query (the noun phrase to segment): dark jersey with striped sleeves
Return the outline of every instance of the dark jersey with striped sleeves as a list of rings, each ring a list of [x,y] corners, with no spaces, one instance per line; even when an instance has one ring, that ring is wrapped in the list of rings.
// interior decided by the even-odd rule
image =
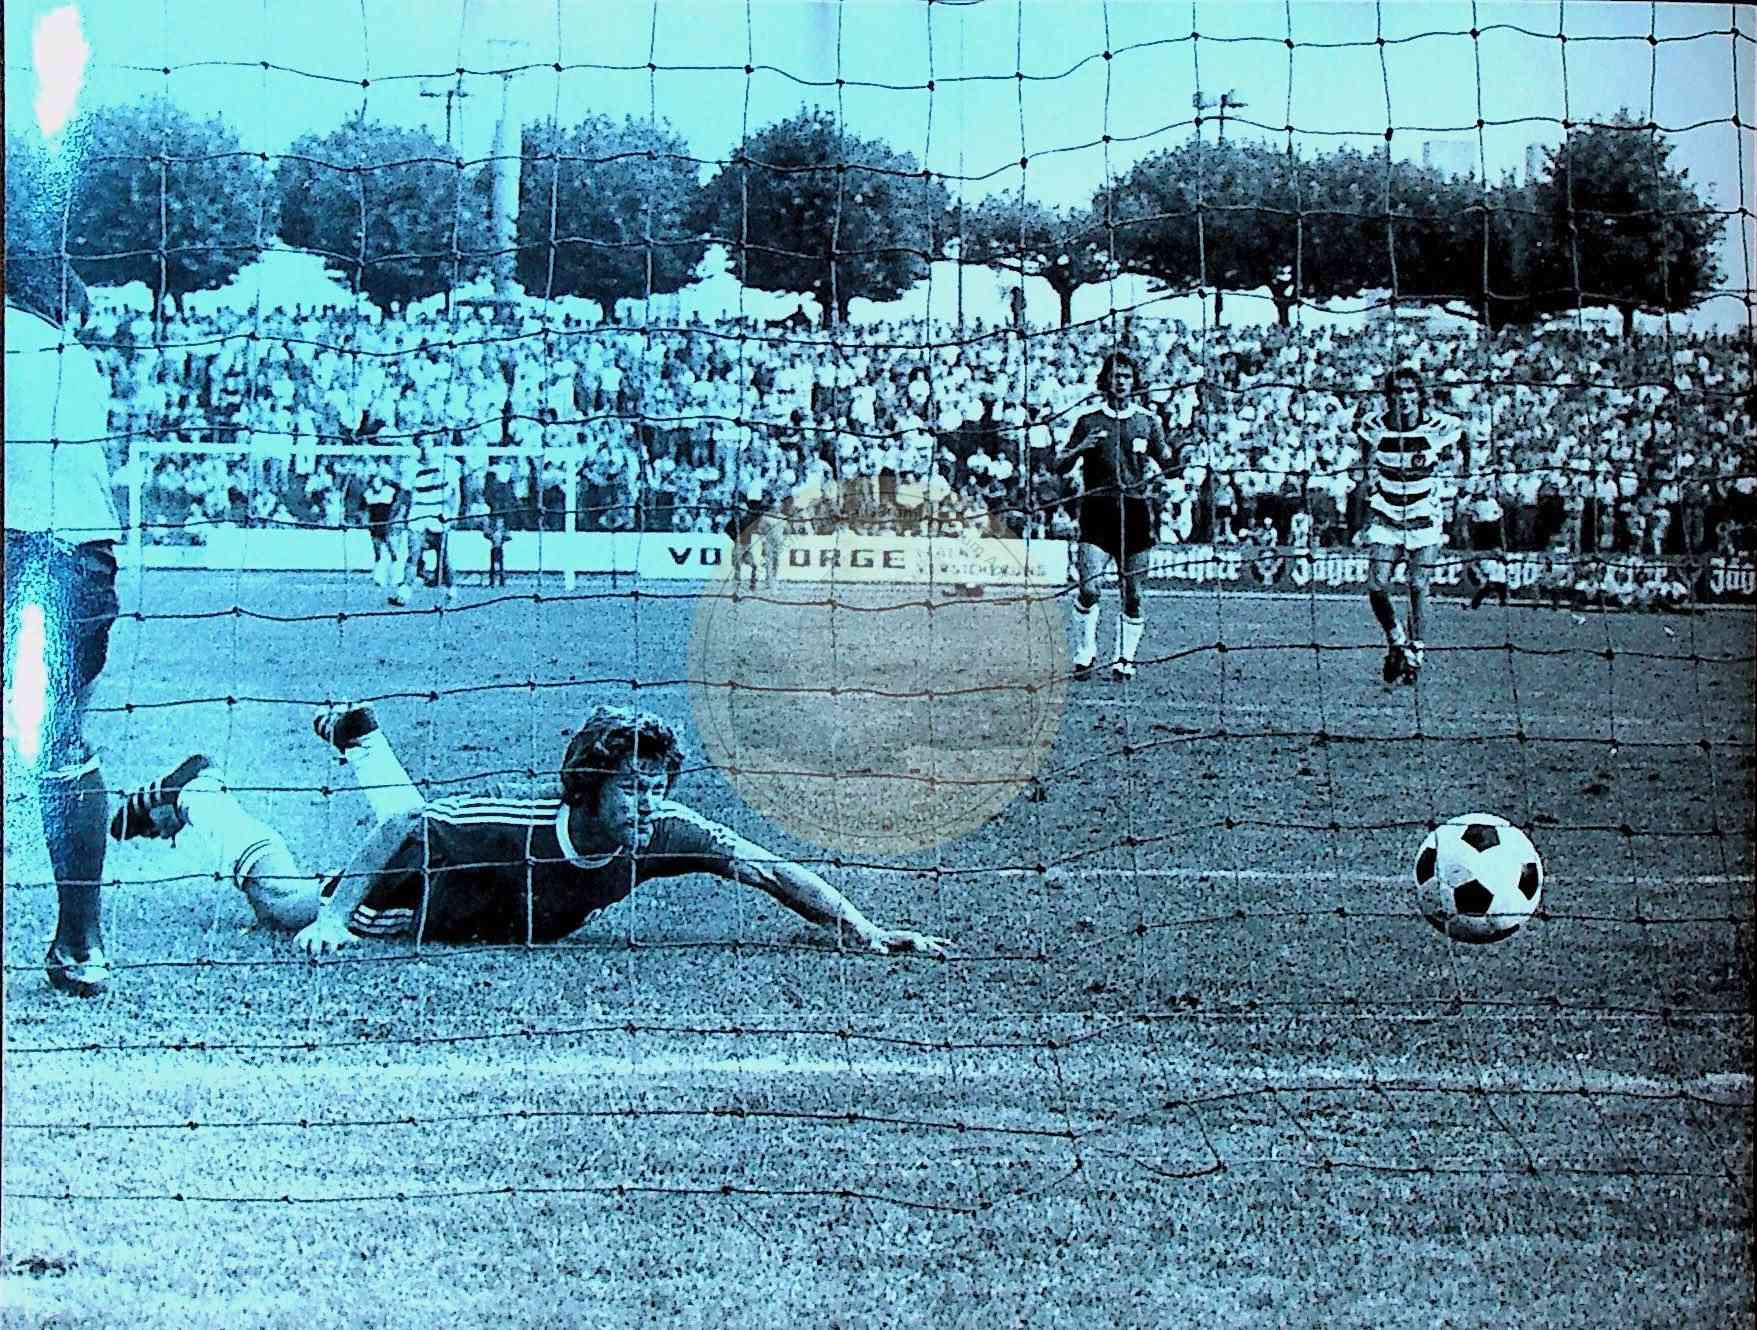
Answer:
[[[406,840],[349,919],[350,930],[365,937],[417,936],[432,941],[514,944],[553,942],[574,933],[594,914],[626,898],[640,882],[701,872],[735,878],[744,841],[734,833],[674,801],[663,801],[655,812],[653,838],[639,854],[579,855],[567,832],[568,807],[559,799],[459,796],[434,800],[424,807],[421,828]]]
[[[1076,461],[1081,466],[1083,494],[1089,497],[1149,497],[1149,483],[1154,477],[1154,468],[1148,465],[1150,459],[1161,472],[1170,473],[1175,465],[1158,418],[1138,403],[1116,411],[1104,405],[1080,416],[1072,429],[1070,451],[1064,455],[1063,470],[1071,470]]]

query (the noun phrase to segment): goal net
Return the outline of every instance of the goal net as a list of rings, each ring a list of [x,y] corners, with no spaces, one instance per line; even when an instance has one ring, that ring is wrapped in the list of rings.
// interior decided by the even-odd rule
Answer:
[[[349,1319],[392,1261],[401,1293],[385,1324],[565,1315],[557,1295],[591,1299],[592,1317],[816,1323],[1170,1323],[1219,1312],[1252,1324],[1507,1320],[1721,1323],[1750,1300],[1755,555],[1750,7],[1739,6],[752,4],[317,3],[245,13],[172,1],[7,15],[8,302],[82,278],[90,305],[66,316],[107,386],[121,609],[85,722],[115,802],[197,751],[318,880],[378,833],[361,773],[310,733],[319,707],[368,702],[422,799],[554,793],[568,740],[599,703],[655,713],[683,742],[675,804],[763,850],[723,873],[661,870],[558,941],[528,889],[514,940],[420,936],[443,876],[421,864],[415,924],[316,966],[253,910],[198,830],[109,846],[104,907],[113,992],[75,1004],[42,985],[58,885],[27,763],[6,763],[8,1293],[47,1316],[127,1304],[155,1324],[254,1314]],[[947,959],[873,953],[852,921],[950,942]],[[8,726],[30,683],[8,580]]]

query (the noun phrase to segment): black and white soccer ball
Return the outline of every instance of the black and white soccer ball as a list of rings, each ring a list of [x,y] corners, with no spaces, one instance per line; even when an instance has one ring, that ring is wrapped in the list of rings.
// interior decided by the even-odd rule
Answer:
[[[1472,814],[1451,819],[1427,835],[1417,854],[1414,869],[1416,897],[1421,912],[1434,927],[1453,940],[1481,944],[1502,941],[1517,931],[1540,907],[1543,882],[1543,863],[1528,835],[1504,819],[1488,814]]]

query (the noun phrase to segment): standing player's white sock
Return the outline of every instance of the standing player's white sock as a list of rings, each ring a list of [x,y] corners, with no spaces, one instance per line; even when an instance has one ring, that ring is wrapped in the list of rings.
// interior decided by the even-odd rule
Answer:
[[[1079,642],[1075,656],[1076,663],[1084,665],[1092,663],[1096,659],[1099,606],[1096,602],[1087,608],[1075,603],[1073,612]]]
[[[242,890],[262,924],[284,929],[300,929],[315,919],[319,900],[319,880],[300,866],[280,834],[245,810],[211,772],[189,781],[179,795],[178,806],[187,823],[213,847],[218,862],[216,868]]]
[[[405,813],[421,807],[425,802],[381,730],[374,730],[346,749],[345,760],[371,807],[376,821],[381,822],[394,815]]]
[[[1132,617],[1121,613],[1118,620],[1117,637],[1117,659],[1132,664],[1135,660],[1136,653],[1144,633],[1145,624],[1144,617]]]

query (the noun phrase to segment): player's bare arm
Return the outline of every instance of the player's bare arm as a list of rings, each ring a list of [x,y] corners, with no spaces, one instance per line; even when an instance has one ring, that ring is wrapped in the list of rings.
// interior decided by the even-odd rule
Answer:
[[[836,931],[840,943],[851,937],[861,946],[881,954],[918,954],[944,959],[949,953],[950,941],[908,930],[886,928],[868,919],[858,907],[826,880],[808,868],[782,858],[755,844],[722,830],[722,834],[734,844],[729,874],[736,880],[753,885],[810,922]]]

